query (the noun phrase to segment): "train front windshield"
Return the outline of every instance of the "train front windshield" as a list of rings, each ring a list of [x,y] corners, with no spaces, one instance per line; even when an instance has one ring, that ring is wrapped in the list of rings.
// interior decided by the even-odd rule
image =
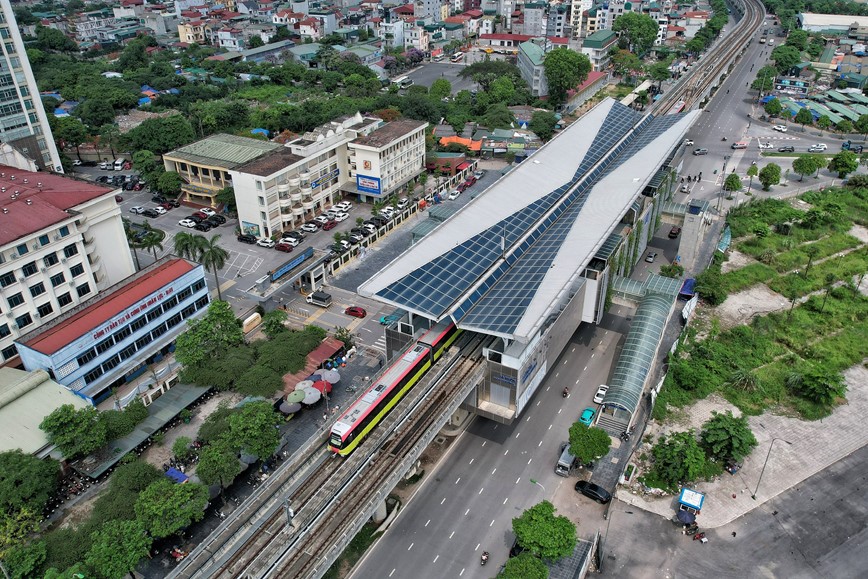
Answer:
[[[332,447],[340,449],[342,446],[342,442],[341,437],[339,434],[333,433],[332,434],[330,438],[330,443]]]

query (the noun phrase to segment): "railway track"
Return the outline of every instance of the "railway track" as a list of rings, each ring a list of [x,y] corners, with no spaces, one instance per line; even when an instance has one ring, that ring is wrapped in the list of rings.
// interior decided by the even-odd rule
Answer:
[[[743,15],[731,32],[707,53],[691,74],[682,78],[680,82],[657,102],[651,111],[656,115],[671,114],[692,109],[697,103],[728,69],[739,53],[744,51],[754,35],[764,22],[765,12],[760,0],[743,0],[737,3],[743,8]]]

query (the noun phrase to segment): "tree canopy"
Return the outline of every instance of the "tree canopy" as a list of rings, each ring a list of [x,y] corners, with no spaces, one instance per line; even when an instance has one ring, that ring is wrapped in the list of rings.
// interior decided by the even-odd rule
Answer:
[[[93,543],[86,556],[86,563],[91,568],[101,577],[108,579],[120,579],[133,570],[141,559],[149,555],[152,542],[146,531],[143,522],[136,520],[123,520],[119,521],[109,521],[92,534]]]
[[[657,23],[654,19],[647,15],[636,12],[625,12],[616,19],[612,25],[613,32],[621,33],[627,40],[632,52],[640,56],[644,55],[653,45],[656,39],[659,28]]]
[[[176,484],[165,477],[148,486],[139,496],[135,504],[135,511],[138,519],[143,522],[149,533],[156,538],[167,537],[201,519],[208,501],[208,491],[205,486],[194,483]]]
[[[516,557],[510,558],[501,572],[497,575],[497,579],[546,579],[550,576],[548,569],[542,561],[529,553],[523,552]]]
[[[758,177],[762,185],[764,190],[768,191],[772,185],[776,185],[780,182],[781,174],[780,166],[774,163],[769,163],[760,170]]]
[[[825,166],[825,159],[815,155],[803,154],[793,160],[792,166],[794,171],[795,172],[800,175],[800,181],[802,181],[805,175],[811,174]]]
[[[0,453],[0,514],[9,514],[27,507],[34,512],[41,512],[53,492],[57,489],[60,471],[59,464],[53,459],[42,460],[32,455],[23,453],[20,449]]]
[[[549,100],[555,105],[563,103],[566,99],[568,91],[575,88],[587,79],[588,74],[592,68],[591,63],[587,56],[566,48],[556,48],[546,54],[543,64],[549,91]]]
[[[217,300],[209,304],[207,313],[203,317],[188,321],[188,329],[177,338],[175,356],[180,363],[186,366],[194,366],[217,359],[229,348],[243,342],[243,332],[241,326],[241,322],[237,319],[228,303]]]
[[[856,171],[859,166],[859,159],[857,155],[851,151],[845,150],[834,155],[828,164],[828,168],[830,171],[837,172],[839,178],[844,179],[847,175]]]
[[[519,545],[534,555],[545,559],[556,560],[570,555],[575,548],[577,539],[576,532],[576,527],[567,517],[560,515],[555,516],[555,507],[548,501],[544,501],[524,511],[522,515],[513,519],[512,526]]]
[[[652,453],[654,460],[653,470],[660,480],[672,487],[696,480],[704,470],[706,462],[705,454],[698,444],[692,431],[674,433],[663,437],[652,447]]]
[[[61,406],[50,413],[40,424],[40,429],[46,433],[50,442],[56,445],[67,458],[77,458],[88,454],[103,446],[107,442],[106,425],[100,419],[98,411],[93,407],[88,407],[76,410],[74,406],[70,404]]]
[[[611,446],[611,438],[605,431],[600,428],[588,426],[577,421],[570,427],[569,431],[570,453],[584,464],[592,462],[604,456],[608,453]]]
[[[757,444],[756,440],[748,425],[746,417],[734,417],[730,410],[724,413],[712,412],[712,418],[704,423],[700,437],[702,445],[711,457],[719,461],[726,461],[730,460],[739,461],[748,456]]]

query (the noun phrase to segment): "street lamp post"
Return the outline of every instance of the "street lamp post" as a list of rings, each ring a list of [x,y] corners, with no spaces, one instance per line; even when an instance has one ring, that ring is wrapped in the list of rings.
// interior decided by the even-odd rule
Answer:
[[[719,199],[717,208],[718,212],[721,210],[722,203],[723,191],[725,187],[726,177],[727,177],[726,172],[727,165],[729,156],[724,156],[724,160],[723,169],[721,174],[722,178],[721,188],[719,192]]]
[[[758,480],[755,490],[751,497],[754,500],[756,500],[756,495],[758,491],[765,469],[770,457],[771,452],[775,442],[779,440],[784,441],[787,445],[791,445],[792,443],[781,438],[774,437],[771,443]]]

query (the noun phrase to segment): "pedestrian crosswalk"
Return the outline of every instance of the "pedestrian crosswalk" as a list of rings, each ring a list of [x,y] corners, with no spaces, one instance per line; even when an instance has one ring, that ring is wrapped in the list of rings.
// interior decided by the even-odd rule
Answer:
[[[385,336],[381,335],[374,343],[370,345],[370,347],[379,351],[385,354],[386,352],[386,343]]]

